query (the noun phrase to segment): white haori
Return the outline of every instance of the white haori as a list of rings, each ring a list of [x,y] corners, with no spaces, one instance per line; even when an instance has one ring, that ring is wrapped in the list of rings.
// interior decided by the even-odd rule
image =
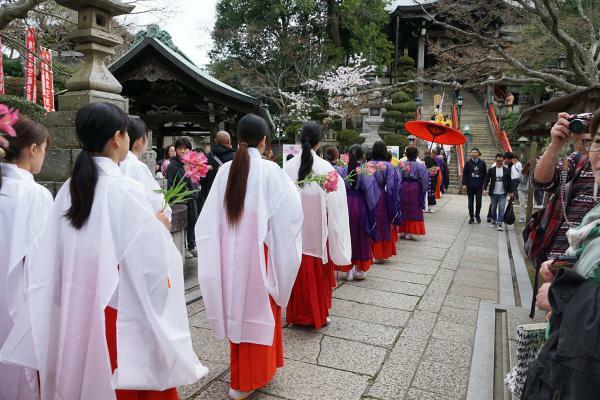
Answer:
[[[14,362],[36,360],[39,371],[42,400],[62,399],[110,400],[116,398],[115,389],[162,390],[194,383],[209,372],[198,360],[193,350],[185,303],[182,259],[170,235],[156,218],[147,201],[142,185],[123,175],[117,164],[108,158],[96,157],[95,161],[99,170],[91,215],[81,230],[75,230],[64,216],[71,205],[69,181],[64,184],[57,197],[38,247],[29,260],[27,271],[29,277],[28,302],[31,312],[29,323],[15,326],[2,350],[2,356]],[[106,338],[104,312],[109,303],[119,311],[116,324],[118,369],[112,374]],[[20,346],[28,335],[32,335],[34,348]]]
[[[129,151],[125,160],[119,164],[119,166],[123,174],[142,184],[146,189],[146,196],[154,212],[158,212],[162,209],[164,202],[164,195],[155,191],[162,189],[146,164],[139,160],[135,154]],[[171,208],[167,206],[164,212],[170,221],[171,219]]]
[[[48,190],[35,182],[32,174],[14,164],[2,163],[2,186],[0,190],[0,349],[13,328],[18,315],[25,312],[27,278],[25,272],[25,262],[35,247],[44,228],[53,202],[52,196]],[[0,400],[20,400],[39,399],[39,394],[36,371],[30,368],[0,362]]]
[[[243,214],[238,226],[233,228],[228,224],[224,201],[228,177],[232,162],[227,162],[220,167],[195,227],[198,255],[198,275],[209,322],[214,334],[220,338],[227,338],[235,343],[252,343],[270,346],[273,344],[275,322],[270,304],[269,295],[279,306],[286,307],[300,266],[302,245],[301,239],[302,209],[299,195],[293,183],[282,171],[276,163],[262,159],[258,149],[249,148],[250,166]],[[268,248],[268,268],[265,263],[265,244]]]
[[[327,193],[316,183],[304,184],[302,188],[298,187],[301,196],[304,215],[303,228],[303,254],[322,259],[323,263],[328,263],[327,243],[329,246],[329,255],[333,263],[340,266],[351,264],[351,242],[349,226],[349,219],[345,184],[343,179],[338,173],[338,185],[336,191]],[[325,175],[335,170],[331,164],[317,156],[315,151],[311,150],[313,158],[312,175]],[[298,180],[298,172],[302,158],[298,156],[288,161],[284,167],[284,171],[294,182]]]

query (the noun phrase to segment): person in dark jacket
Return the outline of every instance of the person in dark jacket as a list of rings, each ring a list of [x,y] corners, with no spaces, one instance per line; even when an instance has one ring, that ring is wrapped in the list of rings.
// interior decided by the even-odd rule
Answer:
[[[230,134],[225,131],[218,131],[215,137],[215,143],[211,148],[211,152],[207,157],[209,165],[213,167],[201,181],[201,189],[199,194],[200,198],[199,203],[199,208],[198,212],[200,212],[207,198],[212,186],[214,180],[221,165],[227,162],[232,161],[235,153],[235,151],[232,147]]]
[[[188,138],[181,138],[176,140],[175,144],[176,156],[172,159],[167,168],[167,183],[169,188],[173,187],[183,179],[186,183],[186,190],[193,190],[197,189],[189,179],[184,177],[185,173],[184,164],[181,157],[189,152],[192,148],[192,144]],[[187,199],[186,203],[187,211],[187,220],[188,220],[186,236],[187,246],[186,258],[197,257],[195,239],[195,226],[198,214],[196,201],[197,199],[197,194]]]
[[[503,229],[504,214],[507,197],[511,197],[513,193],[513,186],[510,169],[504,166],[505,159],[503,154],[499,153],[496,156],[496,162],[495,166],[490,168],[487,173],[485,178],[484,187],[485,191],[489,194],[491,201],[492,219],[490,227],[497,227],[498,231],[502,231]]]
[[[468,197],[469,218],[469,224],[473,224],[476,218],[478,224],[481,223],[480,215],[482,200],[482,193],[487,170],[486,163],[480,158],[481,154],[478,148],[473,148],[471,152],[471,159],[464,164],[462,179],[463,188],[466,189]],[[474,211],[474,202],[476,202],[476,207]]]

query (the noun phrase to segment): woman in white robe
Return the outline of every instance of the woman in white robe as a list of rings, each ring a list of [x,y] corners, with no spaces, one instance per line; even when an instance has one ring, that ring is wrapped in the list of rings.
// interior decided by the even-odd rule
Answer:
[[[126,114],[116,106],[106,103],[92,103],[81,108],[76,115],[76,129],[82,148],[73,169],[73,175],[59,191],[37,249],[31,257],[26,272],[29,278],[28,301],[31,314],[29,325],[16,323],[2,350],[1,358],[35,367],[39,370],[41,400],[68,399],[102,400],[127,399],[177,399],[176,387],[194,383],[209,372],[194,355],[185,304],[182,259],[169,234],[157,219],[145,198],[142,185],[123,175],[117,164],[126,157],[129,145]],[[33,346],[21,347],[28,335],[32,336]]]
[[[156,213],[158,218],[169,228],[169,222],[171,218],[171,209],[167,206],[163,213],[164,198],[163,194],[155,192],[161,189],[159,184],[152,174],[147,165],[140,160],[142,156],[146,151],[148,143],[148,137],[146,125],[139,117],[133,117],[129,117],[128,131],[130,142],[129,151],[125,160],[118,164],[123,174],[141,183],[146,189],[146,197],[151,206],[152,210]]]
[[[317,183],[308,183],[298,187],[301,197],[304,216],[302,232],[303,242],[302,263],[286,312],[286,322],[299,325],[314,326],[318,329],[329,322],[329,311],[332,301],[332,289],[335,284],[334,265],[343,266],[351,264],[351,243],[345,185],[344,180],[338,175],[337,191],[326,193]],[[301,129],[302,153],[285,163],[284,170],[293,181],[300,181],[311,175],[326,175],[335,169],[329,162],[318,157],[315,151],[319,148],[322,134],[319,125],[313,122],[306,122]]]
[[[286,307],[300,264],[302,210],[299,195],[291,180],[284,174],[276,163],[262,159],[261,154],[265,151],[268,127],[263,118],[249,113],[239,121],[237,133],[239,147],[232,162],[227,162],[220,167],[195,227],[198,256],[198,276],[210,326],[217,337],[230,339],[231,352],[231,385],[229,396],[233,399],[245,399],[255,390],[268,384],[278,367],[283,367],[283,353],[281,307]]]
[[[18,137],[10,137],[5,162],[1,163],[0,188],[0,349],[13,328],[17,315],[22,312],[25,304],[24,292],[27,286],[25,271],[25,265],[37,243],[46,223],[53,201],[52,196],[48,190],[35,182],[33,176],[41,171],[49,135],[45,127],[21,115],[14,127]],[[39,398],[36,370],[0,362],[0,400],[33,400]]]

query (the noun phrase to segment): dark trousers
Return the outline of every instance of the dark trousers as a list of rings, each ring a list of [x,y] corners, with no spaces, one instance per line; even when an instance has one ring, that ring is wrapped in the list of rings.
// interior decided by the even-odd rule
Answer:
[[[470,218],[474,218],[474,216],[480,216],[480,214],[482,203],[482,188],[467,188],[468,201],[468,205],[469,213]],[[474,214],[474,202],[476,202],[476,209]]]
[[[186,202],[187,210],[187,230],[186,234],[187,242],[187,246],[188,250],[194,249],[196,247],[195,238],[195,227],[198,216],[197,209],[197,203],[196,199],[192,198]]]

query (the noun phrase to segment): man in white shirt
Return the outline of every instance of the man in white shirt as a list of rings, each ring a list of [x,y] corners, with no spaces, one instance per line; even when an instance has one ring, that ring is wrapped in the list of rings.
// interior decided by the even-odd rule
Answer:
[[[498,231],[503,231],[504,214],[507,195],[512,196],[513,188],[510,169],[504,166],[504,155],[499,152],[496,156],[496,161],[495,166],[491,167],[486,175],[484,185],[485,190],[489,193],[491,199],[492,219],[491,227],[497,227]]]
[[[517,155],[512,153],[507,153],[506,156],[507,161],[510,165],[511,177],[513,188],[515,188],[519,185],[522,175],[521,175],[523,167],[521,162],[519,162]]]

